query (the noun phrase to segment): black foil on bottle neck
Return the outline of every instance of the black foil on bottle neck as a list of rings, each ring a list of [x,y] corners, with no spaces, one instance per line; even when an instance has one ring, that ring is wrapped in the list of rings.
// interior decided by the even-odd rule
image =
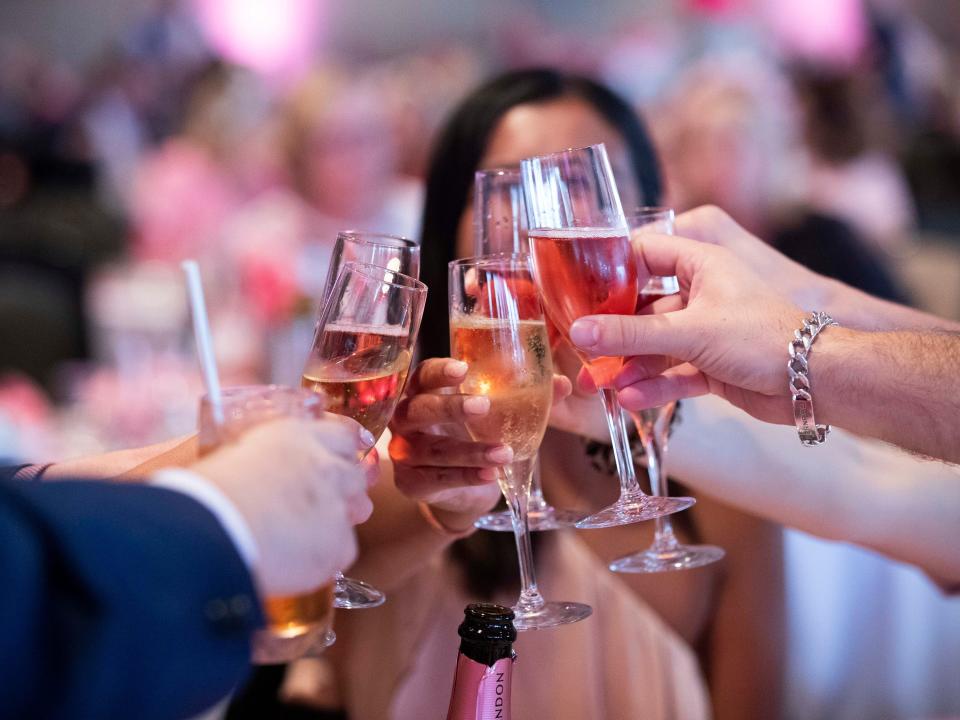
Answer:
[[[492,666],[499,660],[513,657],[512,645],[518,634],[513,624],[514,614],[511,609],[493,604],[478,603],[468,605],[464,612],[465,617],[457,632],[461,636],[460,653],[476,662]]]

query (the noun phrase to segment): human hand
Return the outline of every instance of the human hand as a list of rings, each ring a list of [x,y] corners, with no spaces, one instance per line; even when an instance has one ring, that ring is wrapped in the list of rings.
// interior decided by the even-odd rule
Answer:
[[[267,595],[292,595],[312,590],[356,559],[357,545],[352,525],[367,520],[373,507],[365,492],[370,471],[366,463],[358,463],[359,454],[371,447],[371,436],[349,419],[326,413],[318,420],[286,418],[260,424],[193,464],[190,468],[222,491],[244,517],[257,545],[258,561],[253,571],[262,592]]]
[[[717,206],[704,205],[680,214],[675,219],[675,235],[727,248],[742,262],[762,278],[775,279],[778,290],[800,307],[806,309],[819,309],[841,305],[836,299],[845,286],[834,280],[818,274],[785,256],[738,224],[731,216]]]
[[[805,315],[789,298],[769,285],[730,250],[680,237],[648,234],[642,245],[643,260],[652,274],[679,277],[680,295],[663,298],[650,306],[653,314],[632,316],[598,315],[578,319],[571,328],[571,340],[586,353],[630,358],[615,380],[622,406],[629,411],[661,406],[672,400],[710,393],[719,395],[758,418],[772,422],[792,423],[791,399],[787,387],[787,346]],[[589,378],[580,374],[580,386],[589,386]]]
[[[464,516],[448,524],[452,527],[469,527],[475,518],[491,509],[499,497],[495,471],[513,461],[513,450],[508,445],[477,442],[468,439],[463,426],[467,419],[485,416],[490,410],[490,400],[482,396],[442,393],[461,385],[469,369],[465,363],[447,358],[435,358],[423,361],[412,375],[404,398],[399,404],[390,425],[392,437],[388,451],[394,464],[394,477],[397,488],[407,497],[430,504],[436,512]],[[567,378],[555,377],[554,399],[561,399],[570,393],[571,386]],[[440,434],[444,429],[454,432],[456,436]]]

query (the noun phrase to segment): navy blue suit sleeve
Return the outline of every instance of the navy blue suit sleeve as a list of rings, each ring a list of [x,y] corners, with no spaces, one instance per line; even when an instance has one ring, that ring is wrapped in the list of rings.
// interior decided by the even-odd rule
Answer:
[[[224,529],[207,509],[189,497],[161,488],[89,482],[0,483],[0,718],[149,720],[188,717],[202,711],[226,695],[243,679],[249,664],[251,632],[264,620],[249,573]]]

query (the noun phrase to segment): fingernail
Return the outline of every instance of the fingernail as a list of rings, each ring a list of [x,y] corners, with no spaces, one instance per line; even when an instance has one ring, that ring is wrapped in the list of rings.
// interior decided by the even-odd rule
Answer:
[[[477,474],[479,479],[485,482],[492,482],[496,481],[497,477],[497,471],[492,468],[485,468],[478,470]]]
[[[374,435],[368,430],[364,428],[361,428],[359,435],[362,443],[367,447],[373,447],[376,443],[376,439]]]
[[[589,348],[595,346],[599,340],[600,332],[599,324],[594,321],[581,319],[576,321],[571,327],[570,332],[570,339],[576,345],[582,348]]]
[[[514,454],[512,448],[507,445],[503,445],[490,449],[485,454],[485,458],[489,461],[501,464],[509,463],[513,458]]]
[[[460,361],[449,361],[444,367],[444,374],[452,378],[456,378],[461,377],[466,374],[468,367],[467,363]]]
[[[462,406],[465,414],[476,415],[483,415],[490,411],[490,401],[488,397],[482,396],[474,396],[465,399]]]

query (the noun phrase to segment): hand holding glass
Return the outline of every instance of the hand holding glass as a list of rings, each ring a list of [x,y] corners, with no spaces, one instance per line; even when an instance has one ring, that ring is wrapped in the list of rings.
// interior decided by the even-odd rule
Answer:
[[[332,629],[334,579],[319,578],[317,590],[300,595],[264,598],[264,605],[269,627],[256,633],[252,646],[252,661],[256,664],[276,664],[289,662],[333,644],[336,637]],[[283,417],[311,419],[319,416],[324,410],[323,400],[319,396],[299,389],[277,386],[246,386],[224,389],[222,393],[224,416],[222,424],[215,423],[211,404],[205,395],[201,400],[199,414],[199,452],[202,456],[237,438],[253,426]]]
[[[478,257],[499,254],[528,254],[527,222],[521,177],[519,167],[505,167],[478,171],[475,175],[474,199],[475,253]],[[540,459],[535,464],[531,488],[528,517],[531,531],[543,531],[571,527],[584,518],[586,513],[563,509],[556,509],[545,500],[540,477]],[[477,528],[493,531],[511,532],[513,528],[510,510],[486,514],[475,522]],[[548,335],[552,327],[548,322]],[[551,337],[551,348],[555,338]]]
[[[597,314],[633,315],[640,289],[647,280],[645,268],[639,267],[631,243],[606,150],[602,144],[524,160],[521,164],[527,209],[530,247],[536,280],[548,316],[569,341],[569,327],[580,317]],[[599,389],[610,433],[621,487],[618,502],[576,524],[580,528],[602,528],[648,520],[685,509],[694,503],[693,498],[662,498],[645,495],[637,483],[623,413],[612,382],[625,361],[622,357],[597,357],[577,353]]]
[[[468,364],[467,376],[461,386],[463,393],[488,396],[491,409],[485,416],[465,422],[467,429],[474,440],[512,446],[514,461],[498,472],[498,480],[510,511],[518,550],[522,588],[519,600],[514,608],[516,630],[547,628],[582,620],[592,613],[590,606],[572,602],[546,602],[540,593],[536,582],[528,524],[529,489],[537,452],[545,432],[551,406],[553,369],[544,319],[532,281],[526,256],[496,256],[451,262],[449,268],[451,356]]]

